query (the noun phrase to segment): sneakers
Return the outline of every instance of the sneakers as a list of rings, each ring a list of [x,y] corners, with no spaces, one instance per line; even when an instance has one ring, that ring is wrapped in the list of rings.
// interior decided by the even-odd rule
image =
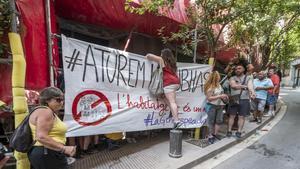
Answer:
[[[266,113],[268,114],[264,114],[264,117],[268,117],[273,116],[274,118],[275,114],[275,111],[274,110],[270,110]]]
[[[236,132],[235,134],[238,139],[240,139],[242,136],[241,137],[242,133],[240,132]]]
[[[257,124],[261,124],[262,122],[262,118],[258,118],[257,120]]]
[[[69,165],[73,164],[76,160],[75,158],[71,157],[66,157],[67,163]]]
[[[275,114],[275,111],[271,111],[270,115],[271,113],[271,117],[272,115],[274,118]]]
[[[214,144],[215,140],[215,138],[213,137],[209,137],[208,140],[209,144]]]
[[[257,122],[258,120],[259,119],[255,118],[249,121],[250,122]]]
[[[232,136],[232,132],[230,131],[228,131],[226,135],[227,137],[231,137]]]
[[[177,129],[181,126],[182,126],[183,123],[180,121],[176,121],[178,122],[174,122],[174,124],[173,129]]]
[[[169,117],[170,118],[174,117],[173,116],[170,110]]]

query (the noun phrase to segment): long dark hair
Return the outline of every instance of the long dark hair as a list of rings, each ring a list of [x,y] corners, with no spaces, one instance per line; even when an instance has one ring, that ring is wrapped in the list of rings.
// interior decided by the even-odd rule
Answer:
[[[166,48],[161,51],[161,56],[163,59],[166,66],[170,68],[176,73],[177,69],[176,62],[175,58],[172,52],[169,48]]]

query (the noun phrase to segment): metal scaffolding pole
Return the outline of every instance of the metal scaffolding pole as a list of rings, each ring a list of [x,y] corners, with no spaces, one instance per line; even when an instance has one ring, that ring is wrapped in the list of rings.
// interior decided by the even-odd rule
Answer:
[[[47,50],[49,62],[49,69],[50,81],[50,85],[53,86],[54,86],[54,76],[53,63],[52,46],[52,36],[51,25],[50,4],[50,0],[45,0],[45,11],[46,21],[47,37]]]
[[[197,42],[198,44],[197,35],[197,26],[196,24],[194,35],[194,41],[195,39],[194,47],[194,51],[193,62],[196,63],[197,55]]]
[[[17,13],[15,4],[15,0],[10,0],[11,16],[11,32],[17,33],[17,17],[16,13]]]

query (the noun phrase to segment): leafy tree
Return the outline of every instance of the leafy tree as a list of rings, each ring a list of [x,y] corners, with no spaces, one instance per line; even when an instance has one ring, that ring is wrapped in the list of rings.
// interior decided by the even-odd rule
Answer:
[[[291,31],[287,32],[285,36],[282,40],[280,45],[279,46],[276,51],[277,56],[275,62],[279,64],[280,68],[284,70],[290,66],[290,62],[296,58],[298,58],[300,55],[300,29],[296,27],[294,27]],[[300,22],[296,23],[299,24],[300,24]]]
[[[299,0],[253,0],[249,1],[241,0],[196,0],[188,10],[188,16],[190,20],[189,24],[182,25],[181,31],[174,32],[169,36],[164,35],[163,27],[160,32],[165,42],[176,40],[182,42],[182,48],[186,54],[191,55],[192,51],[193,45],[200,42],[200,44],[205,45],[208,52],[207,55],[214,57],[216,53],[220,48],[227,47],[236,47],[246,52],[253,63],[263,68],[267,67],[271,63],[287,56],[287,53],[284,54],[280,51],[291,51],[290,48],[294,48],[295,43],[291,43],[289,32],[296,26],[299,19],[300,9]],[[126,9],[134,13],[142,14],[146,12],[151,12],[160,15],[168,9],[172,9],[174,0],[159,0],[153,1],[149,0],[145,0],[138,6],[131,6],[131,0],[127,0]],[[227,32],[229,44],[219,43]],[[193,33],[197,29],[197,38]]]
[[[218,42],[222,41],[224,32],[227,26],[229,26],[231,22],[242,16],[242,15],[248,11],[248,10],[242,1],[238,0],[199,0],[195,1],[187,11],[190,22],[182,25],[181,29],[177,32],[172,32],[171,36],[165,36],[163,33],[163,27],[160,32],[163,37],[164,41],[178,41],[183,42],[181,46],[185,54],[191,55],[195,44],[200,42],[200,44],[204,45],[208,52],[206,56],[215,57],[217,51],[226,45]],[[163,10],[164,11],[173,7],[174,0],[165,1],[161,0],[156,1],[146,0],[141,2],[140,6],[134,6],[130,5],[131,1],[127,0],[127,4],[126,9],[130,11],[135,13],[142,14],[145,12],[152,12],[158,14],[163,14]]]
[[[201,0],[195,1],[187,11],[190,21],[188,24],[182,25],[181,29],[177,32],[173,32],[170,37],[163,34],[163,27],[160,32],[163,37],[164,41],[179,41],[183,42],[182,47],[186,54],[192,54],[192,50],[194,47],[195,43],[202,42],[208,50],[208,56],[215,57],[216,53],[220,48],[224,47],[219,43],[226,28],[232,21],[240,17],[242,14],[248,11],[240,0]],[[163,10],[164,11],[173,7],[174,0],[165,1],[161,0],[155,1],[148,0],[144,1],[138,6],[130,6],[131,1],[129,0],[127,2],[126,10],[140,14],[144,14],[146,12],[152,12],[158,14],[163,14]],[[193,33],[197,30],[197,36]]]
[[[249,54],[251,57],[253,63],[262,68],[266,67],[274,61],[278,60],[279,54],[279,48],[283,49],[282,48],[283,43],[287,36],[286,36],[293,28],[296,24],[299,19],[300,13],[300,6],[297,0],[284,1],[280,0],[270,0],[266,1],[262,0],[253,0],[249,2],[248,7],[250,11],[234,22],[233,22],[231,30],[232,32],[231,43],[237,46],[241,46],[248,49]]]
[[[0,0],[0,56],[2,56],[2,55],[7,48],[7,44],[3,43],[2,40],[5,35],[5,30],[6,32],[9,28],[10,24],[10,14],[9,1],[7,0]]]

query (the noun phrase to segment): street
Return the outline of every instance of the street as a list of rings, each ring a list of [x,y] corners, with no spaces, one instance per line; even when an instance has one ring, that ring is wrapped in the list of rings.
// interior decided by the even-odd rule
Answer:
[[[299,125],[300,117],[299,111],[300,105],[300,90],[282,89],[280,94],[283,100],[287,106],[287,111],[285,115],[278,124],[273,127],[271,131],[256,142],[248,147],[217,166],[213,169],[223,169],[227,168],[234,169],[300,169],[300,163],[298,160],[300,157],[300,143],[299,145],[300,137],[300,131],[299,133],[300,123]],[[197,167],[201,167],[201,164],[197,166]]]

